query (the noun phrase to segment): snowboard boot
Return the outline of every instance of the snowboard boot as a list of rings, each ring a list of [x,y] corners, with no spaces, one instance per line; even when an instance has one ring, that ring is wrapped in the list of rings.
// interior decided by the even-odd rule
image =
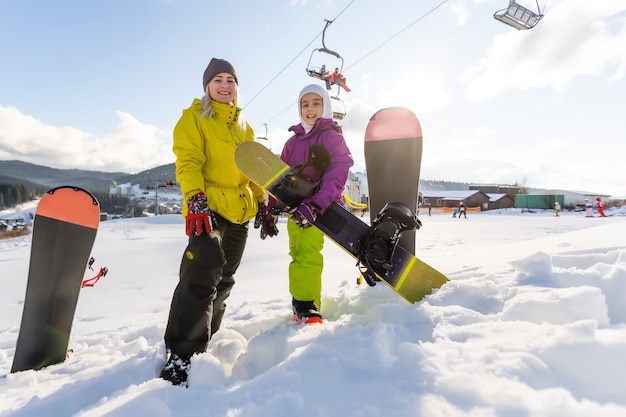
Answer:
[[[293,315],[294,321],[299,324],[303,323],[308,324],[317,323],[321,323],[323,322],[321,314],[318,311],[318,309],[314,301],[299,301],[295,299],[292,299]]]
[[[180,385],[187,386],[187,379],[190,362],[190,358],[180,356],[174,353],[172,353],[162,370],[160,376],[163,379],[170,382],[174,385]]]

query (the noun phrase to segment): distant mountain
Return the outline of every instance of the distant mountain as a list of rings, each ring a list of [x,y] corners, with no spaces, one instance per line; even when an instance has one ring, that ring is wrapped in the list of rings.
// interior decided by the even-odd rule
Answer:
[[[71,169],[57,169],[14,160],[12,161],[0,161],[0,182],[23,184],[32,190],[40,188],[48,189],[63,185],[73,185],[81,187],[93,192],[108,192],[111,186],[126,184],[139,184],[141,188],[155,186],[157,182],[162,185],[169,181],[175,181],[175,163],[159,166],[134,174],[119,172],[108,172]],[[470,188],[468,183],[446,181],[420,180],[420,190],[434,191],[439,190],[466,190]],[[367,186],[366,178],[363,178],[364,185]],[[354,175],[362,175],[360,172]]]
[[[175,173],[175,163],[170,163],[172,164],[163,165],[135,174],[127,174],[114,178],[117,185],[129,183],[134,184],[139,184],[142,188],[148,186],[152,187],[158,182],[159,185],[163,185],[168,181],[176,182]]]
[[[420,190],[427,191],[461,190],[467,190],[471,187],[469,183],[458,182],[435,180],[420,180]]]
[[[0,166],[0,183],[17,184],[23,184],[31,191],[39,188],[43,186],[42,185],[25,179],[19,180],[14,177],[10,176],[6,176],[2,171],[2,169]]]
[[[135,174],[131,174],[120,172],[107,172],[72,169],[57,169],[20,161],[15,160],[11,161],[0,161],[0,182],[23,184],[32,190],[40,188],[48,189],[63,185],[74,185],[95,192],[108,192],[111,186],[127,183],[139,184],[143,187],[154,185],[157,179],[161,185],[168,180],[175,180],[175,170],[174,163],[157,167]]]

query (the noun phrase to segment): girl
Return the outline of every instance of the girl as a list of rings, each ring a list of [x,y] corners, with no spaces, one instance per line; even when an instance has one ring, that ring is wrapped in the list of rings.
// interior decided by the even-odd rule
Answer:
[[[292,306],[295,321],[299,323],[318,323],[323,320],[319,312],[321,300],[323,258],[321,251],[323,247],[323,232],[312,226],[318,216],[322,215],[333,201],[343,205],[342,194],[350,169],[353,165],[353,159],[343,137],[341,128],[333,121],[330,99],[327,91],[319,85],[311,84],[301,90],[298,99],[300,123],[288,129],[295,134],[286,142],[280,158],[292,167],[306,165],[312,145],[322,145],[329,153],[330,161],[323,174],[318,189],[311,195],[303,199],[301,203],[288,207],[289,219],[287,227],[289,238],[289,253],[292,259],[289,268],[289,289],[292,296]],[[276,235],[276,216],[266,215],[262,223],[261,237]],[[269,206],[276,206],[276,200],[270,199]]]

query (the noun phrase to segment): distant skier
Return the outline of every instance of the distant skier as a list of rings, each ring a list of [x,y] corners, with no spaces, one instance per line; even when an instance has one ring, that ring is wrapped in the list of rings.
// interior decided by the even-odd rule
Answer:
[[[590,200],[586,199],[585,200],[586,217],[594,217],[593,212],[593,204]]]
[[[333,84],[339,86],[345,90],[346,92],[350,92],[351,90],[347,85],[346,77],[339,72],[339,68],[335,68],[334,72],[330,73],[329,71],[324,71],[325,67],[322,67],[324,72],[322,77],[326,82],[326,86],[329,91]]]
[[[557,201],[555,201],[554,205],[556,216],[558,217],[561,210],[561,206],[559,202]]]
[[[459,219],[460,219],[462,215],[465,218],[467,218],[466,213],[467,209],[464,203],[462,201],[459,206]]]
[[[604,204],[600,197],[597,197],[596,200],[596,204],[598,212],[601,217],[606,217],[605,213],[604,212]]]

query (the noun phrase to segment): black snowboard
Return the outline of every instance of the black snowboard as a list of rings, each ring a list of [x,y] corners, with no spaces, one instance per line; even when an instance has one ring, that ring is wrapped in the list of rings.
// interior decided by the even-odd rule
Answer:
[[[405,108],[399,107],[390,107],[378,111],[371,118],[366,129],[364,147],[369,195],[370,218],[372,222],[376,216],[387,203],[394,202],[401,202],[415,212],[418,212],[418,203],[420,170],[422,153],[422,136],[421,125],[413,112]],[[415,230],[404,232],[400,244],[411,254],[415,254]]]
[[[91,193],[77,187],[63,186],[48,191],[39,202],[34,219],[29,271],[22,318],[11,372],[33,369],[37,370],[49,365],[63,362],[66,357],[71,327],[83,278],[94,242],[100,218],[100,210],[98,201]]]
[[[396,292],[411,303],[417,302],[448,281],[444,275],[410,253],[400,245],[390,252],[384,250],[389,248],[388,242],[381,244],[381,240],[371,238],[372,228],[334,201],[326,210],[323,216],[317,218],[313,224],[360,263],[366,259],[386,259],[384,264],[379,262],[372,266],[373,273]],[[248,141],[239,145],[235,152],[235,161],[241,172],[280,201],[283,195],[285,186],[291,186],[292,182],[284,179],[292,175],[293,169],[267,148],[257,142]],[[387,259],[390,254],[392,259]]]

